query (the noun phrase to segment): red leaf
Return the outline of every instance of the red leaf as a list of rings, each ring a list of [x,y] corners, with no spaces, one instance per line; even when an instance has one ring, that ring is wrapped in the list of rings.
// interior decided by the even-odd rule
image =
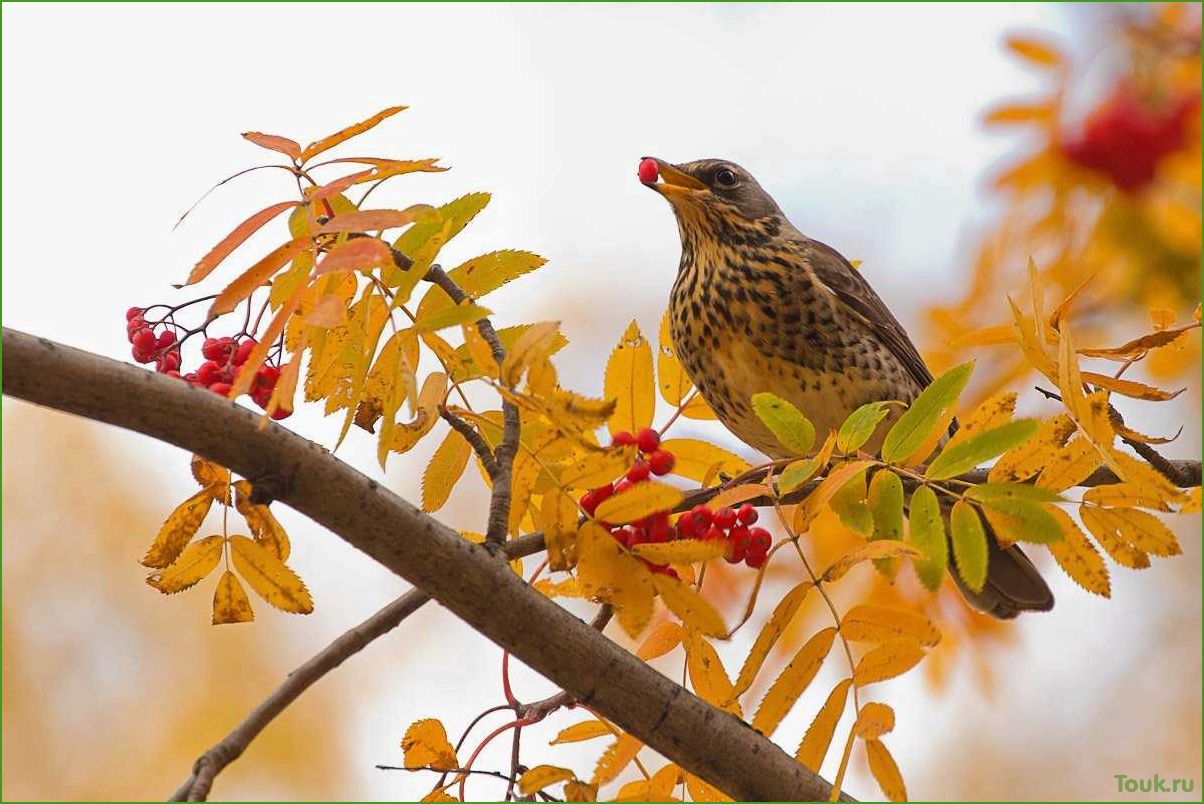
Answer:
[[[207,253],[194,267],[183,285],[177,287],[194,284],[207,276],[240,245],[269,221],[284,211],[298,205],[298,201],[286,201],[274,205],[260,211],[243,222]]]
[[[284,154],[295,160],[299,159],[301,155],[301,146],[295,141],[285,137],[257,132],[246,132],[241,135],[249,141],[261,147]]]
[[[425,213],[433,212],[433,208],[419,203],[404,210],[366,210],[344,213],[336,216],[318,228],[316,234],[375,231],[402,227],[412,223]]]
[[[297,238],[282,245],[273,251],[238,277],[225,288],[211,306],[209,313],[209,320],[231,311],[265,282],[285,264],[312,242],[307,238]]]
[[[314,275],[318,276],[329,273],[388,266],[394,265],[391,251],[383,241],[375,238],[357,238],[334,247],[316,267]]]
[[[375,168],[348,175],[327,184],[313,189],[309,194],[309,199],[315,201],[339,194],[350,187],[363,181],[371,180],[376,174]]]

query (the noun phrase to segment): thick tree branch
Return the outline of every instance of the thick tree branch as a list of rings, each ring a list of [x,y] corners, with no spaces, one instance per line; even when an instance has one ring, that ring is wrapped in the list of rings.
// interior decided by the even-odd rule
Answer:
[[[3,332],[3,392],[25,400],[136,431],[205,456],[252,480],[267,475],[279,478],[277,499],[317,522],[430,595],[479,632],[664,756],[740,800],[827,800],[831,786],[738,719],[702,701],[525,584],[507,565],[336,458],[328,451],[273,423],[262,427],[259,414],[180,381],[5,328]]]

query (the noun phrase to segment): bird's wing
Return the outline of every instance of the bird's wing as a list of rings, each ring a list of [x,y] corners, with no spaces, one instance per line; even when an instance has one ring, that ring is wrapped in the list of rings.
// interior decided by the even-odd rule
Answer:
[[[904,329],[866,280],[839,252],[823,243],[807,238],[809,263],[816,276],[834,295],[839,302],[864,321],[869,329],[877,334],[882,342],[891,351],[921,388],[927,387],[934,380],[931,373]]]

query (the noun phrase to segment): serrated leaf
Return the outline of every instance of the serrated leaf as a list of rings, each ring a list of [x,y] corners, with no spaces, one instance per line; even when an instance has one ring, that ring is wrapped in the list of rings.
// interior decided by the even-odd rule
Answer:
[[[818,773],[832,741],[837,726],[845,708],[848,691],[852,684],[851,679],[844,679],[835,686],[807,730],[796,752],[796,760],[814,772]]]
[[[161,569],[167,567],[177,559],[195,535],[214,501],[214,491],[212,487],[201,490],[174,509],[162,526],[141,562],[146,567]],[[224,484],[220,493],[225,494]]]
[[[543,266],[547,261],[538,255],[525,251],[503,250],[477,256],[448,271],[449,278],[473,300],[477,300],[501,287],[505,284]],[[432,286],[420,303],[416,314],[419,319],[453,306],[451,297],[439,286]]]
[[[1051,513],[1052,507],[1024,499],[1009,498],[1001,498],[982,501],[982,513],[993,530],[1000,543],[1005,545],[1020,541],[1042,544],[1049,544],[1059,539],[1062,531]]]
[[[1083,500],[1097,506],[1128,508],[1139,507],[1168,512],[1173,509],[1158,490],[1134,483],[1123,482],[1103,485],[1088,489],[1082,496]],[[1185,513],[1181,507],[1179,513]]]
[[[954,504],[950,514],[950,529],[954,560],[958,573],[968,587],[975,591],[981,591],[986,580],[988,565],[988,550],[987,537],[978,514],[972,506],[964,501],[960,500]]]
[[[450,327],[474,323],[490,315],[492,311],[478,305],[469,303],[460,305],[445,307],[418,317],[413,326],[415,331],[419,333],[429,333]]]
[[[575,535],[577,531],[579,510],[575,501],[559,489],[552,489],[542,496],[539,511],[539,523],[543,531],[548,556],[549,568],[554,571],[568,570],[576,561]]]
[[[829,506],[837,514],[843,526],[868,539],[873,536],[874,524],[872,512],[866,502],[867,490],[864,471],[856,475],[832,496]]]
[[[1068,513],[1060,508],[1055,508],[1050,511],[1061,526],[1062,538],[1048,545],[1049,550],[1059,565],[1074,582],[1087,591],[1108,598],[1110,597],[1110,580],[1108,571],[1102,557]]]
[[[1017,446],[1036,434],[1040,425],[1037,420],[1017,420],[981,432],[945,448],[929,465],[926,474],[929,478],[939,480],[956,476]]]
[[[903,527],[904,513],[904,488],[898,475],[891,471],[883,469],[875,472],[870,481],[867,493],[867,501],[874,524],[874,533],[870,540],[883,540],[902,541],[904,537]],[[884,576],[893,581],[897,570],[897,562],[892,559],[876,559],[875,564]]]
[[[561,730],[548,744],[552,745],[579,742],[588,740],[603,736],[610,736],[614,734],[614,730],[605,722],[597,719],[580,722]]]
[[[818,672],[830,650],[837,632],[835,628],[828,627],[812,636],[773,683],[762,700],[751,722],[752,727],[766,736],[771,736],[777,727],[812,681]]]
[[[147,584],[164,594],[174,594],[195,585],[217,567],[222,555],[225,539],[223,535],[214,535],[195,541],[187,547],[170,567],[147,577]]]
[[[847,484],[870,467],[874,465],[874,461],[860,460],[842,464],[830,470],[826,476],[798,507],[795,523],[797,532],[804,532],[812,521],[827,507],[833,496]]]
[[[385,109],[368,118],[309,144],[301,151],[300,160],[304,162],[321,153],[374,127],[384,120],[404,110],[407,106],[393,106]]]
[[[219,580],[214,595],[212,621],[212,625],[246,622],[251,622],[254,618],[251,606],[245,591],[235,575],[227,569]]]
[[[923,646],[932,647],[939,643],[941,636],[940,632],[932,621],[920,614],[902,609],[872,605],[858,605],[849,610],[841,621],[841,633],[850,641],[880,643],[896,639],[912,639]]]
[[[493,353],[492,348],[480,332],[479,321],[469,324],[463,325],[462,329],[465,340],[465,345],[456,351],[457,360],[460,365],[460,371],[451,371],[451,376],[457,380],[471,376],[473,369],[469,369],[468,362],[462,359],[460,352],[466,351],[471,360],[473,367],[479,374],[489,378],[498,378],[500,374],[500,367]]]
[[[861,448],[874,434],[878,426],[890,411],[888,403],[879,401],[862,405],[853,411],[841,425],[837,434],[836,448],[845,453],[853,452]]]
[[[629,734],[624,733],[612,744],[606,749],[596,766],[590,783],[599,786],[609,783],[617,778],[636,756],[643,746],[639,740]]]
[[[501,368],[501,377],[504,384],[513,387],[518,385],[523,373],[531,363],[539,359],[548,357],[555,349],[560,348],[556,343],[562,338],[559,334],[559,321],[534,323],[521,332],[507,352],[506,358]]]
[[[704,700],[717,707],[731,711],[738,708],[738,704],[733,703],[732,684],[720,658],[714,647],[698,632],[688,630],[685,642],[687,671],[695,693]]]
[[[692,801],[697,802],[729,802],[733,800],[716,787],[693,774],[684,773],[686,787]]]
[[[423,474],[422,483],[422,509],[428,513],[438,511],[446,502],[453,488],[462,475],[472,453],[472,448],[466,439],[456,430],[449,430],[445,438],[434,453]]]
[[[1118,538],[1143,553],[1163,557],[1182,554],[1182,550],[1174,534],[1166,524],[1152,514],[1131,508],[1098,508],[1083,506],[1083,516],[1085,523],[1089,517],[1093,525],[1089,525],[1094,534],[1106,528]]]
[[[191,460],[190,467],[193,477],[202,488],[212,487],[218,484],[225,485],[230,482],[231,474],[229,470],[198,455],[193,455]]]
[[[714,510],[725,507],[731,507],[746,501],[762,497],[774,497],[773,489],[761,484],[742,484],[725,489],[711,499],[708,505]]]
[[[989,482],[972,486],[965,491],[965,498],[985,503],[1020,501],[1035,503],[1054,503],[1063,501],[1058,493],[1029,484],[1023,483],[997,483]]]
[[[314,270],[315,276],[320,276],[355,271],[367,272],[394,265],[393,256],[386,243],[376,238],[355,238],[338,244],[331,248],[317,264]]]
[[[656,373],[661,394],[666,403],[673,407],[678,407],[694,387],[676,355],[674,346],[672,342],[669,313],[667,310],[662,318],[659,330]]]
[[[404,753],[404,766],[409,769],[428,768],[449,769],[459,767],[456,752],[448,739],[445,727],[440,720],[431,718],[416,721],[408,727],[401,743],[401,747]]]
[[[866,653],[859,662],[854,672],[853,679],[855,685],[859,687],[893,678],[906,672],[923,659],[926,654],[922,647],[913,639],[906,638],[886,642]]]
[[[813,586],[812,581],[803,581],[794,587],[779,601],[770,617],[761,629],[740,670],[732,692],[733,697],[739,697],[750,688],[772,649],[793,620],[809,591]]]
[[[604,377],[604,396],[615,401],[615,410],[606,422],[611,435],[621,431],[636,433],[643,428],[651,426],[655,410],[655,393],[651,347],[640,331],[637,323],[634,319],[628,326],[620,342],[612,352],[607,362]]]
[[[681,625],[672,620],[667,620],[656,627],[645,639],[636,651],[637,656],[646,661],[650,661],[670,652],[683,642],[686,636],[686,632]]]
[[[676,579],[661,573],[652,575],[653,584],[657,592],[668,607],[681,621],[687,628],[705,635],[721,638],[727,638],[727,627],[713,606],[687,585]]]
[[[236,535],[229,538],[232,559],[235,567],[252,588],[271,605],[285,612],[308,614],[313,611],[312,597],[300,578],[271,551],[248,537]]]
[[[1096,446],[1088,438],[1078,437],[1071,440],[1063,446],[1050,452],[1046,458],[1045,465],[1035,483],[1039,487],[1055,492],[1060,492],[1075,486],[1092,474],[1103,463],[1103,458]]]
[[[923,391],[895,423],[887,434],[881,452],[882,458],[890,462],[901,460],[913,454],[934,431],[941,421],[943,415],[955,405],[973,370],[973,361],[954,367],[937,378]]]
[[[1004,392],[989,397],[970,413],[959,418],[958,431],[949,438],[946,449],[972,436],[1003,425],[1011,421],[1014,412],[1017,396],[1016,392]],[[1011,342],[1010,329],[1007,340]]]
[[[560,479],[563,486],[569,489],[590,489],[610,482],[622,474],[632,465],[633,456],[632,449],[616,448],[590,452],[564,469]]]
[[[889,540],[875,540],[853,550],[833,562],[822,574],[822,581],[833,582],[838,580],[859,563],[869,560],[891,559],[908,557],[915,559],[920,557],[921,553],[916,547],[901,541]]]
[[[778,479],[777,484],[781,494],[788,494],[803,486],[816,472],[821,465],[817,458],[807,458],[792,463],[785,467]]]
[[[676,458],[673,473],[701,483],[714,478],[719,473],[732,477],[739,476],[751,468],[749,463],[732,452],[700,440],[685,438],[666,439],[661,443],[660,448],[673,454]]]
[[[994,483],[1025,481],[1038,474],[1044,467],[1053,451],[1060,448],[1075,431],[1075,424],[1067,414],[1060,414],[1041,423],[1035,435],[1003,455],[990,470],[989,480]]]
[[[596,508],[595,517],[599,520],[616,524],[625,524],[645,517],[654,513],[673,510],[684,498],[683,492],[674,487],[652,481],[647,481],[636,484],[627,490],[607,498]]]
[[[578,564],[578,584],[583,594],[610,604],[614,607],[616,617],[627,634],[633,638],[637,637],[647,625],[653,612],[654,590],[651,575],[642,562],[626,553],[610,534],[596,523],[591,521],[583,524],[578,532],[577,542]]]
[[[947,565],[947,543],[938,500],[930,486],[920,486],[913,492],[910,503],[908,540],[921,554],[914,562],[917,574],[927,588],[934,591],[939,588]]]
[[[853,731],[856,736],[864,740],[875,739],[893,730],[895,723],[895,715],[893,709],[887,705],[879,702],[867,702],[861,706],[856,720],[853,727]]]
[[[728,548],[723,540],[710,540],[688,539],[675,541],[656,543],[648,542],[637,545],[631,549],[634,554],[654,564],[691,564],[723,556]]]
[[[758,418],[770,431],[781,445],[787,449],[790,453],[800,457],[804,456],[811,450],[815,440],[815,429],[810,420],[791,403],[772,393],[762,392],[753,395],[751,402],[753,411]]]
[[[524,796],[532,796],[537,792],[553,784],[575,778],[575,774],[572,770],[551,765],[543,764],[534,767],[528,770],[520,777],[518,785],[521,792]]]
[[[183,285],[192,285],[207,277],[218,265],[253,234],[281,213],[298,205],[298,201],[287,201],[272,205],[256,213],[241,223],[206,254],[193,268]]]
[[[1096,515],[1099,509],[1084,505],[1079,508],[1080,517],[1085,527],[1089,530],[1109,556],[1120,565],[1134,569],[1144,569],[1150,566],[1149,558],[1146,553],[1136,548],[1120,537],[1109,521]]]
[[[867,758],[870,770],[886,798],[892,802],[907,802],[907,794],[904,782],[896,763],[883,743],[875,739],[866,741]]]
[[[405,227],[416,221],[436,214],[434,208],[424,204],[415,204],[403,210],[387,209],[377,209],[365,210],[355,209],[339,213],[326,222],[317,227],[313,234],[362,233]]]

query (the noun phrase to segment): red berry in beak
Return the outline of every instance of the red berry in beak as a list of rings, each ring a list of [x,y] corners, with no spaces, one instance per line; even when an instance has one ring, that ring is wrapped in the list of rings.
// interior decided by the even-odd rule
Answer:
[[[645,184],[653,184],[659,179],[659,169],[655,160],[647,157],[640,161],[638,169],[638,176],[640,181]]]

